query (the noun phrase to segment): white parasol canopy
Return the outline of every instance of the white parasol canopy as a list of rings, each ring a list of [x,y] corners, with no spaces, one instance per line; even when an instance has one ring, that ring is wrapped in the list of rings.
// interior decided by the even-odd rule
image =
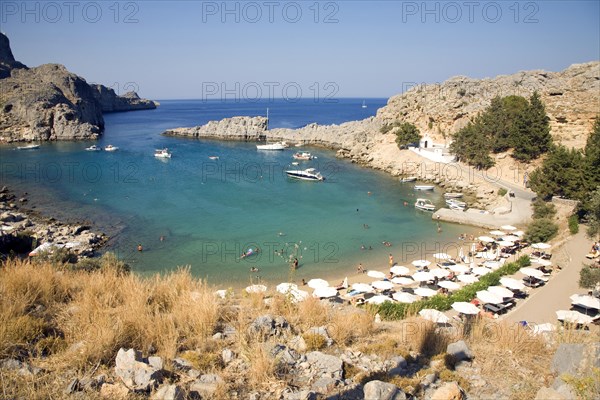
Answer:
[[[498,230],[494,230],[489,232],[492,235],[497,236],[501,236],[505,235],[505,232]]]
[[[570,296],[571,304],[581,306],[588,309],[595,309],[600,310],[600,299],[589,295],[583,295],[575,294]]]
[[[354,283],[352,286],[352,290],[362,293],[370,293],[374,291],[374,288],[370,285],[366,283]]]
[[[289,292],[293,290],[298,290],[298,288],[297,284],[291,283],[280,283],[280,284],[276,286],[276,291],[283,294],[287,294]]]
[[[486,290],[482,290],[484,291],[478,291],[476,294],[477,298],[483,302],[483,303],[498,304],[502,303],[504,301],[502,297]]]
[[[464,314],[470,315],[474,315],[479,314],[479,310],[480,311],[478,307],[470,303],[464,302],[456,302],[452,304],[452,308],[458,312]]]
[[[508,277],[503,277],[500,279],[500,283],[504,286],[510,289],[517,290],[523,290],[525,287],[524,283],[520,280]]]
[[[449,290],[456,290],[460,288],[460,286],[458,283],[450,281],[440,281],[439,283],[438,281],[438,286]]]
[[[490,243],[495,241],[494,239],[488,236],[481,236],[476,239],[478,240],[485,243]]]
[[[437,293],[436,291],[426,287],[420,287],[416,289],[415,288],[414,293],[417,295],[423,297],[430,297],[436,295]]]
[[[394,287],[394,284],[392,283],[393,282],[380,280],[381,281],[375,281],[371,283],[371,286],[379,290],[386,290],[390,289]]]
[[[531,245],[532,248],[537,249],[543,250],[551,248],[551,245],[546,243],[535,243]]]
[[[533,268],[527,267],[525,267],[520,269],[520,272],[528,276],[538,278],[542,278],[544,275],[545,274],[541,271]]]
[[[415,282],[412,278],[404,277],[396,277],[391,280],[392,283],[403,286],[408,286],[414,284]]]
[[[421,309],[423,310],[419,311],[419,315],[425,319],[436,323],[445,324],[449,322],[451,320],[445,314],[437,310],[433,309]]]
[[[395,275],[407,275],[411,272],[410,271],[407,267],[403,266],[396,265],[392,267],[391,266],[390,271]]]
[[[468,275],[462,274],[464,275],[458,275],[457,278],[460,281],[469,284],[474,283],[479,281],[479,280],[476,276],[472,275]]]
[[[325,280],[317,278],[316,278],[309,280],[307,284],[310,288],[316,289],[322,287],[329,287],[329,283]]]
[[[516,230],[518,231],[510,232],[514,235],[518,236],[522,236],[526,233],[525,232],[521,230]]]
[[[507,231],[513,231],[517,229],[517,228],[511,225],[504,225],[499,228]]]
[[[412,265],[418,267],[423,267],[428,266],[432,263],[430,261],[424,260],[416,260],[412,262]]]
[[[442,268],[436,268],[429,271],[429,272],[439,279],[445,278],[451,273],[447,270]]]
[[[580,313],[576,311],[568,310],[560,310],[556,311],[557,319],[566,322],[571,323],[584,324],[588,324],[593,322],[593,318],[587,315]]]
[[[492,270],[484,267],[476,267],[472,269],[472,273],[477,276],[482,276],[492,272]]]
[[[416,273],[412,275],[412,277],[415,281],[422,282],[431,281],[435,279],[434,275],[432,273],[423,271],[421,272],[416,272]]]
[[[247,293],[262,293],[266,292],[267,288],[265,285],[257,284],[246,287],[245,289]]]
[[[503,239],[503,240],[497,242],[498,245],[502,247],[509,247],[514,246],[514,242],[512,241],[508,241]]]
[[[485,261],[483,264],[484,266],[493,270],[500,268],[501,264],[499,261]]]
[[[370,270],[367,272],[367,276],[378,279],[382,279],[386,277],[386,274],[382,272],[373,270]]]
[[[513,234],[511,235],[504,236],[501,238],[503,241],[507,241],[514,242],[521,239],[520,237]]]
[[[451,259],[451,256],[449,254],[445,253],[441,252],[443,253],[437,253],[433,254],[433,258],[437,260],[447,260]]]
[[[338,295],[338,293],[336,289],[332,287],[319,287],[315,289],[313,293],[313,297],[323,298],[327,298],[334,297]]]
[[[510,298],[514,297],[514,293],[508,289],[504,287],[500,286],[491,286],[486,289],[490,292],[495,294],[504,298]]]
[[[457,264],[449,266],[449,269],[454,272],[460,274],[469,271],[469,267],[463,264]]]
[[[406,292],[397,292],[392,295],[392,297],[397,301],[403,303],[412,303],[420,299],[416,296]]]
[[[532,259],[531,262],[538,264],[542,266],[551,266],[552,264],[552,262],[548,260],[542,259]]]
[[[367,303],[374,304],[382,304],[385,302],[394,302],[392,301],[394,300],[389,297],[382,295],[376,295],[378,296],[374,296],[366,300]]]

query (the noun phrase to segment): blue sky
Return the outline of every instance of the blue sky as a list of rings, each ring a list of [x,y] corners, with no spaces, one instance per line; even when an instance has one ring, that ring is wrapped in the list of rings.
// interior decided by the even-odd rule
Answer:
[[[481,78],[531,69],[561,70],[572,64],[600,59],[600,1],[332,1],[121,1],[28,2],[3,0],[0,4],[0,29],[8,35],[16,58],[31,67],[50,62],[63,64],[90,82],[104,83],[122,93],[131,88],[137,89],[141,96],[153,99],[275,97],[390,97],[414,83],[436,83],[457,75]]]

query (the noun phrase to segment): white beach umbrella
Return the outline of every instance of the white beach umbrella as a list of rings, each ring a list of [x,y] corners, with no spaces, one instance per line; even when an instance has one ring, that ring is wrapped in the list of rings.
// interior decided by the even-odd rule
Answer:
[[[415,282],[412,278],[404,277],[396,277],[391,280],[392,283],[403,286],[408,286],[414,284]]]
[[[434,290],[426,287],[420,287],[416,289],[415,288],[414,293],[417,295],[423,297],[430,297],[435,295],[438,293]]]
[[[571,323],[584,324],[588,324],[593,322],[593,318],[587,315],[580,313],[576,311],[568,310],[560,310],[556,311],[557,319],[566,322]]]
[[[446,289],[451,291],[456,290],[457,290],[461,287],[460,286],[458,283],[450,281],[440,281],[439,283],[438,281],[438,286]]]
[[[517,229],[517,228],[511,225],[504,225],[499,228],[502,229],[506,231],[513,231]]]
[[[503,239],[503,240],[497,242],[498,245],[504,247],[509,247],[514,246],[514,242],[512,241],[508,241]]]
[[[495,270],[499,268],[500,268],[501,264],[499,261],[486,261],[482,264],[486,267],[492,269],[490,270]]]
[[[465,262],[465,257],[463,248],[461,245],[461,247],[458,254],[458,259],[461,261]]]
[[[283,294],[287,294],[289,292],[293,290],[298,290],[298,288],[297,284],[291,283],[280,283],[280,284],[276,286],[276,291]]]
[[[588,309],[596,309],[600,310],[600,299],[592,296],[575,294],[570,296],[571,304],[581,306]]]
[[[327,298],[334,297],[338,295],[338,293],[336,289],[332,287],[328,287],[322,286],[323,287],[318,287],[314,290],[313,295],[313,297],[323,298]]]
[[[504,277],[500,279],[500,283],[504,286],[510,289],[515,290],[522,290],[526,287],[525,286],[522,280],[518,280],[513,278],[508,277]]]
[[[485,243],[490,243],[495,241],[494,239],[488,236],[481,236],[476,239],[478,240]]]
[[[492,293],[495,294],[504,298],[510,298],[514,297],[514,293],[508,289],[504,287],[500,286],[489,286],[487,290]]]
[[[435,268],[429,271],[429,272],[439,279],[446,278],[450,273],[451,272],[447,270],[442,268]]]
[[[493,230],[489,232],[492,235],[497,236],[501,236],[505,235],[505,232],[497,230]]]
[[[521,230],[517,230],[517,231],[510,232],[513,233],[511,234],[519,237],[524,235],[525,233],[525,232]]]
[[[371,283],[371,286],[379,290],[386,290],[390,289],[394,287],[394,285],[392,282],[388,281],[381,280],[379,281],[375,281]]]
[[[267,288],[265,285],[257,284],[246,287],[245,289],[247,293],[262,293],[266,292]]]
[[[456,302],[452,304],[452,308],[458,312],[464,314],[470,315],[474,315],[479,314],[479,308],[473,304],[465,302]]]
[[[476,276],[472,275],[468,275],[462,274],[463,275],[458,275],[457,278],[460,281],[469,284],[471,284],[479,281],[479,280]]]
[[[542,259],[532,259],[531,262],[538,264],[542,266],[551,266],[552,264],[552,262],[548,260]]]
[[[533,268],[527,267],[525,267],[520,269],[520,272],[528,276],[538,278],[542,278],[544,275],[545,274],[541,271]]]
[[[432,263],[430,261],[424,260],[416,260],[412,262],[412,265],[418,267],[423,267],[428,266]]]
[[[423,272],[416,272],[416,273],[412,275],[413,280],[420,282],[422,282],[431,281],[435,279],[434,275],[429,272],[421,271]]]
[[[449,254],[445,253],[435,253],[434,255],[433,253],[433,258],[437,260],[447,260],[451,259],[451,256]]]
[[[390,267],[390,272],[391,272],[395,275],[407,275],[411,272],[410,271],[407,267],[398,265],[397,265]]]
[[[386,274],[382,272],[373,270],[370,270],[367,272],[367,276],[378,279],[382,279],[386,277]]]
[[[551,248],[551,245],[546,243],[535,243],[531,245],[532,248],[537,249],[543,250]]]
[[[492,270],[484,267],[476,267],[472,269],[472,273],[477,276],[483,276],[491,272],[492,272]]]
[[[370,285],[366,283],[354,283],[352,286],[352,290],[362,293],[370,293],[374,291],[374,288]]]
[[[502,241],[507,241],[514,242],[522,239],[520,237],[513,234],[514,235],[509,235],[501,237]]]
[[[477,253],[476,256],[478,258],[482,258],[486,260],[495,260],[497,257],[495,253],[493,252],[479,252],[481,253]]]
[[[456,273],[461,274],[466,272],[469,271],[469,267],[463,264],[456,264],[448,267],[450,270]]]
[[[477,291],[476,294],[477,298],[483,302],[483,303],[498,304],[502,303],[504,301],[502,297],[486,290],[481,290],[483,291]]]
[[[374,304],[382,304],[385,302],[393,302],[393,299],[387,296],[381,295],[376,295],[378,296],[374,296],[366,300],[367,303]]]
[[[322,287],[329,287],[329,283],[325,280],[317,278],[316,278],[309,280],[307,284],[310,288],[315,289]]]
[[[401,303],[412,303],[420,299],[416,296],[412,294],[405,292],[395,292],[397,293],[393,293],[392,298]]]
[[[425,319],[433,322],[441,324],[445,324],[449,322],[450,320],[448,316],[447,316],[443,313],[437,310],[433,309],[421,309],[423,310],[419,311],[419,315]]]

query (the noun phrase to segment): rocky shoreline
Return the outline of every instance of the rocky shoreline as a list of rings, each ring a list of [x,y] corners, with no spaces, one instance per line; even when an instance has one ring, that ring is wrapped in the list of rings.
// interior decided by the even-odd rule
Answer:
[[[65,223],[52,218],[48,218],[23,206],[28,203],[27,194],[18,197],[5,186],[0,189],[0,253],[5,254],[15,253],[20,254],[28,254],[30,250],[44,243],[51,243],[59,247],[68,246],[71,253],[78,257],[92,257],[96,255],[96,251],[102,247],[108,241],[108,237],[102,233],[93,231],[90,225],[82,223]]]

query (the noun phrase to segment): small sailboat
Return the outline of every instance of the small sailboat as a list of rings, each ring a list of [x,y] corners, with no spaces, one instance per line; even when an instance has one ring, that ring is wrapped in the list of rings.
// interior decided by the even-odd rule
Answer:
[[[425,211],[435,211],[435,207],[432,202],[428,199],[426,199],[418,198],[416,202],[415,203],[415,208]]]
[[[367,108],[366,102],[363,100],[363,102],[361,108],[365,109],[366,108]]]

